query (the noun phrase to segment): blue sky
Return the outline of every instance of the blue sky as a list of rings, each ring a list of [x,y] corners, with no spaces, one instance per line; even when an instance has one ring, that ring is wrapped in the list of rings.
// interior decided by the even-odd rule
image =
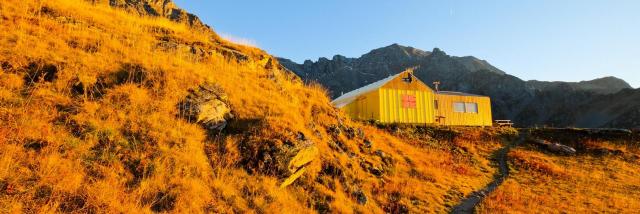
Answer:
[[[298,62],[308,59],[316,60],[320,57],[331,57],[336,54],[357,57],[373,49],[396,43],[430,51],[436,46],[451,55],[460,56],[472,55],[488,61],[495,66],[522,79],[573,81],[587,80],[607,76],[614,76],[625,79],[634,87],[640,87],[640,1],[635,0],[621,1],[569,0],[471,1],[453,0],[445,1],[409,0],[337,0],[311,1],[277,0],[217,0],[213,1],[193,0],[175,0],[179,6],[197,15],[223,36],[239,42],[254,44],[274,55],[291,59]]]

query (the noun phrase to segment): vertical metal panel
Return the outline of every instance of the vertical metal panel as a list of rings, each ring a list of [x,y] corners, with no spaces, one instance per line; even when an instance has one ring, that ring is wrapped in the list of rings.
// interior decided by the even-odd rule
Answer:
[[[434,123],[435,121],[435,113],[434,104],[435,94],[431,91],[424,91],[422,96],[424,105],[423,109],[424,109],[423,113],[424,123],[427,124]]]
[[[417,91],[416,94],[416,103],[417,109],[425,109],[424,100],[424,92],[420,91]],[[425,123],[425,111],[418,111],[420,110],[416,111],[417,117],[418,118],[416,122],[417,123]]]
[[[434,117],[433,101],[434,96],[432,91],[403,90],[387,88],[380,88],[380,94],[381,118],[380,122],[387,123],[401,123],[424,124],[430,124],[435,122]],[[408,95],[415,96],[416,102],[415,108],[405,108],[402,104],[402,97]]]
[[[380,104],[380,121],[383,122],[387,121],[389,118],[388,114],[385,113],[388,111],[388,106],[386,105],[381,105],[385,103],[386,103],[386,92],[381,90],[378,90],[379,95],[380,97],[379,102],[380,100],[379,106]]]

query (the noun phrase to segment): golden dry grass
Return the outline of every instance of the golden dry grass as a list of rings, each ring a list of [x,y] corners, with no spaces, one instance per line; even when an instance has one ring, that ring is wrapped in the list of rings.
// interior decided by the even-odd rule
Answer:
[[[327,212],[347,213],[421,212],[445,212],[465,195],[487,184],[496,170],[489,157],[502,144],[498,134],[474,129],[458,131],[450,137],[432,137],[433,133],[390,134],[383,130],[353,122],[331,106],[325,90],[315,85],[305,85],[273,63],[273,57],[258,49],[221,41],[213,32],[196,30],[161,18],[142,17],[102,5],[92,5],[86,1],[64,0],[40,1],[7,0],[0,2],[0,105],[0,207],[3,212],[84,212],[127,213],[170,212],[179,213],[217,212],[298,213]],[[182,118],[177,106],[191,89],[207,83],[216,84],[226,92],[235,118],[225,132],[218,134],[207,133],[205,129]],[[306,167],[305,175],[286,188],[278,188],[287,175],[281,171],[298,146],[309,142],[317,147],[319,156]],[[228,55],[229,51],[243,53],[245,61]],[[348,130],[363,130],[364,136],[349,136]],[[366,197],[366,203],[358,204],[360,196]],[[300,134],[305,136],[304,143],[297,139]],[[366,141],[374,142],[370,147],[364,146]]]
[[[513,150],[509,154],[509,158],[514,171],[502,186],[501,186],[484,201],[479,209],[479,213],[636,213],[640,208],[640,202],[637,197],[640,193],[640,178],[638,174],[640,167],[640,151],[637,143],[615,143],[603,141],[585,141],[583,150],[579,150],[578,155],[574,156],[561,156],[542,151],[534,146],[527,146]]]

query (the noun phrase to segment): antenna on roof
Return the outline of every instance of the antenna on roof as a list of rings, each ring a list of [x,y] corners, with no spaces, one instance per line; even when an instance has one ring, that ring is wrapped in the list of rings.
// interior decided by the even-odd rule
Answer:
[[[411,73],[413,76],[414,71],[418,69],[420,66],[416,66],[408,68],[404,71]]]
[[[439,85],[442,83],[440,81],[437,81],[433,82],[433,83],[435,87],[436,92],[439,92]]]

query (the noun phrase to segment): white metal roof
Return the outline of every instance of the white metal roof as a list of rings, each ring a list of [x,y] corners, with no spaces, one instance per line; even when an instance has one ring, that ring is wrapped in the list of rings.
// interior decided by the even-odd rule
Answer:
[[[471,96],[482,97],[486,97],[488,96],[472,94],[462,92],[448,91],[440,91],[435,93],[439,94],[448,95],[466,96]]]
[[[395,75],[390,76],[386,78],[367,85],[352,91],[341,96],[332,101],[332,104],[337,107],[340,108],[352,102],[358,98],[358,97],[367,93],[378,89],[402,74],[406,72],[402,72]]]

